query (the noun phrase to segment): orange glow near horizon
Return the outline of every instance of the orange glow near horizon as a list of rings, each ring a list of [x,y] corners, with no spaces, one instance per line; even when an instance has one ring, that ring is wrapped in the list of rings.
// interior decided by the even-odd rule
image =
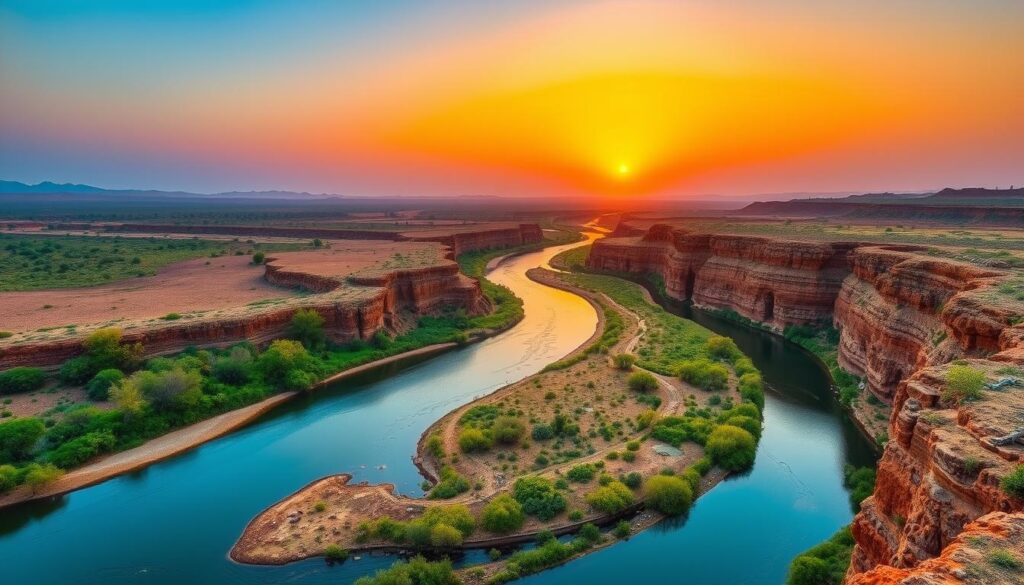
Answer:
[[[414,24],[398,22],[388,31],[342,42],[326,25],[321,39],[309,23],[295,29],[319,42],[282,57],[240,59],[232,53],[182,57],[174,76],[156,77],[159,70],[143,59],[135,76],[121,74],[112,63],[103,78],[64,79],[82,45],[70,30],[65,54],[50,43],[37,51],[55,51],[53,71],[11,65],[13,50],[0,50],[0,64],[13,82],[0,87],[0,107],[20,114],[0,120],[0,138],[13,145],[27,137],[46,146],[56,144],[78,156],[113,160],[124,177],[137,158],[156,169],[137,172],[143,178],[167,174],[169,182],[198,166],[228,181],[256,175],[259,186],[360,194],[586,195],[603,198],[925,187],[1014,176],[1024,152],[1019,100],[1024,93],[1024,52],[1012,35],[1012,16],[972,11],[969,19],[947,7],[835,6],[792,0],[771,6],[754,2],[725,5],[650,1],[552,2],[489,19],[491,7],[459,8],[479,18],[462,22],[451,9],[419,13]],[[48,29],[49,38],[28,29],[16,38],[24,45],[60,35]],[[267,29],[276,31],[288,17],[268,8]],[[122,45],[111,45],[111,52],[125,56]],[[89,177],[40,177],[83,181]],[[152,186],[134,179],[129,186]]]

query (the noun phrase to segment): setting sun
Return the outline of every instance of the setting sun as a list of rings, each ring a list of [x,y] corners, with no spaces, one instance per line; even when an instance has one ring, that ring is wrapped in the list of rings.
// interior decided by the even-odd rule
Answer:
[[[631,171],[630,166],[624,163],[620,163],[617,168],[618,174],[623,177],[630,174]]]

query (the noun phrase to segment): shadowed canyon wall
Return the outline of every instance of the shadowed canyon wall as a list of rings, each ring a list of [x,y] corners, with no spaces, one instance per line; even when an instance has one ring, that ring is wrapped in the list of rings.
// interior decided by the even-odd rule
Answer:
[[[838,359],[844,369],[863,377],[872,394],[893,406],[888,442],[879,465],[876,494],[865,501],[852,527],[857,543],[847,581],[861,585],[903,582],[914,575],[889,568],[909,569],[953,546],[966,525],[990,513],[1012,512],[1010,524],[1018,526],[1024,502],[1007,496],[999,487],[999,481],[1024,459],[1024,446],[1017,442],[997,446],[995,439],[1024,428],[1021,391],[985,392],[985,400],[957,405],[941,400],[950,361],[963,359],[996,380],[1024,362],[1024,324],[1017,324],[1017,308],[993,301],[992,291],[1009,276],[1004,272],[923,254],[921,247],[788,241],[746,236],[698,234],[658,224],[641,234],[629,226],[620,227],[612,237],[595,242],[587,264],[591,269],[659,276],[669,296],[714,309],[728,309],[780,331],[784,326],[830,322],[840,331]],[[880,566],[875,576],[858,577]]]

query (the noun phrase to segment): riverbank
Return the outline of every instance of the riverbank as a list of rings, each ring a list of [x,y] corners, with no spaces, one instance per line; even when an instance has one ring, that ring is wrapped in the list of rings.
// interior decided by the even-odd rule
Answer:
[[[600,317],[612,310],[616,317],[615,341],[602,352],[589,351],[598,341],[609,336],[609,319],[602,317],[594,333],[573,350],[558,369],[548,369],[457,408],[434,423],[419,438],[415,463],[434,484],[431,495],[444,484],[444,495],[425,498],[398,496],[390,485],[348,484],[348,476],[332,476],[318,480],[269,507],[249,523],[232,549],[230,558],[244,563],[283,564],[327,553],[331,547],[352,552],[421,550],[439,552],[508,546],[534,541],[541,533],[570,534],[589,524],[599,526],[634,517],[616,530],[633,535],[666,517],[656,506],[637,516],[647,498],[634,495],[645,479],[674,474],[673,482],[685,489],[685,506],[726,477],[729,471],[708,461],[701,443],[680,438],[667,443],[650,436],[673,436],[658,420],[688,428],[687,417],[711,417],[699,432],[710,434],[716,420],[733,424],[754,424],[760,433],[760,413],[752,405],[732,410],[743,399],[735,376],[730,376],[727,388],[706,390],[671,377],[646,372],[653,385],[645,391],[628,390],[641,369],[613,365],[611,357],[635,346],[648,329],[638,316],[608,295],[563,282],[558,274],[533,268],[526,273],[530,280],[586,298]],[[493,503],[518,494],[519,482],[526,479],[553,488],[558,507],[553,516],[528,514],[513,531],[497,531],[483,520]],[[487,434],[500,418],[518,429],[514,440],[472,449],[465,444],[466,429]],[[462,536],[439,542],[426,522],[453,513],[470,526]],[[512,557],[462,571],[469,581],[502,575]],[[530,437],[524,421],[559,420],[574,429],[569,434],[539,432],[542,422],[536,422]],[[485,535],[472,534],[473,517],[480,518]],[[421,541],[414,535],[422,524],[430,537]],[[692,343],[704,344],[712,335],[700,327],[704,334]],[[613,494],[622,500],[609,506],[601,500]],[[600,547],[597,540],[573,556]]]
[[[168,433],[146,442],[138,447],[110,455],[88,465],[69,471],[57,480],[33,491],[28,485],[20,486],[0,496],[0,509],[34,500],[58,496],[105,481],[114,477],[137,470],[188,451],[240,428],[301,393],[292,391],[277,394],[252,405],[237,409]],[[449,342],[424,347],[384,358],[339,372],[317,383],[311,390],[406,359],[436,354],[457,347],[457,343]]]

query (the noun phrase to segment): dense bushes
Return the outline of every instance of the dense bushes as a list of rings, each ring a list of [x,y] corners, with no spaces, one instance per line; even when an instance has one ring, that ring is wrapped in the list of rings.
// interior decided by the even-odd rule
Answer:
[[[643,491],[645,501],[648,506],[666,515],[673,516],[685,513],[691,506],[693,499],[693,488],[689,482],[681,478],[674,476],[657,475],[648,478],[644,484]]]
[[[535,476],[519,478],[513,486],[513,496],[521,505],[524,513],[545,521],[550,520],[565,510],[567,503],[565,499],[550,480]]]
[[[124,373],[120,370],[115,368],[108,368],[98,372],[88,383],[86,387],[87,394],[90,399],[96,401],[104,401],[108,399],[110,390],[113,385],[121,382],[125,377]]]
[[[531,433],[532,438],[537,441],[544,441],[553,438],[555,434],[554,431],[550,425],[539,423],[534,426]]]
[[[616,368],[626,371],[631,370],[635,362],[635,356],[623,353],[625,354],[616,354],[613,359]]]
[[[299,309],[293,315],[289,326],[288,333],[289,337],[300,342],[306,347],[311,349],[321,347],[326,340],[323,327],[324,319],[318,311],[311,309]]]
[[[876,479],[876,474],[875,470],[869,467],[856,468],[851,465],[846,465],[844,469],[844,484],[850,492],[849,497],[856,510],[859,509],[861,502],[873,493]]]
[[[524,512],[521,504],[510,495],[503,494],[496,497],[484,507],[481,517],[481,525],[488,531],[500,534],[506,534],[518,530],[524,522]]]
[[[582,483],[590,482],[594,477],[596,475],[597,469],[593,464],[578,464],[569,469],[566,473],[566,478],[573,482]]]
[[[435,561],[428,561],[421,556],[417,556],[408,561],[397,561],[390,568],[380,570],[372,576],[364,576],[355,581],[355,585],[461,585],[461,581],[456,576],[449,560]]]
[[[407,544],[418,547],[453,547],[461,545],[463,539],[471,534],[475,527],[475,520],[465,505],[429,506],[421,516],[409,522],[400,522],[384,516],[374,521],[361,523],[357,528],[356,542],[363,542],[371,538],[378,538],[400,544]]]
[[[650,392],[656,390],[658,386],[657,379],[651,374],[647,372],[641,371],[630,375],[627,380],[628,387],[635,392]]]
[[[760,374],[755,371],[753,372],[747,372],[740,375],[738,382],[738,388],[742,398],[756,405],[762,411],[764,407],[764,400],[763,383]],[[736,372],[739,374],[739,367]]]
[[[747,469],[753,465],[756,452],[756,440],[749,432],[741,428],[730,425],[720,425],[712,431],[705,446],[705,452],[718,466],[729,471],[739,471]]]
[[[718,360],[732,362],[743,357],[742,353],[731,338],[715,335],[707,339],[705,343],[705,350],[711,358]]]
[[[652,437],[677,447],[685,441],[690,441],[701,445],[705,444],[715,425],[711,420],[697,416],[668,416],[657,421],[654,425],[651,433]]]
[[[30,458],[33,448],[46,431],[43,422],[33,417],[27,417],[0,424],[0,463],[15,462],[22,461]]]
[[[681,363],[678,370],[678,375],[683,381],[694,385],[705,390],[714,391],[727,389],[729,376],[728,369],[723,365],[704,358],[693,360],[688,360]]]
[[[45,375],[41,369],[32,367],[16,367],[0,372],[0,395],[28,392],[41,388],[45,382]]]
[[[110,430],[90,432],[62,444],[48,454],[49,462],[61,468],[68,468],[77,466],[100,454],[113,450],[116,444],[116,438]]]
[[[470,489],[470,483],[465,477],[459,474],[452,468],[446,465],[440,470],[440,481],[433,487],[429,493],[429,498],[434,499],[449,499],[466,492]]]
[[[97,330],[88,336],[83,342],[84,353],[80,356],[70,359],[63,364],[59,374],[62,381],[73,384],[82,384],[86,382],[101,370],[113,368],[125,371],[132,370],[139,366],[144,347],[139,343],[122,343],[122,331],[117,328],[106,328]]]
[[[626,509],[634,503],[634,497],[632,491],[624,484],[616,480],[614,480],[588,493],[585,498],[588,504],[594,509],[605,513],[612,514],[618,513]]]
[[[848,567],[855,542],[848,526],[834,535],[827,541],[812,548],[796,557],[790,567],[786,585],[841,585]]]

